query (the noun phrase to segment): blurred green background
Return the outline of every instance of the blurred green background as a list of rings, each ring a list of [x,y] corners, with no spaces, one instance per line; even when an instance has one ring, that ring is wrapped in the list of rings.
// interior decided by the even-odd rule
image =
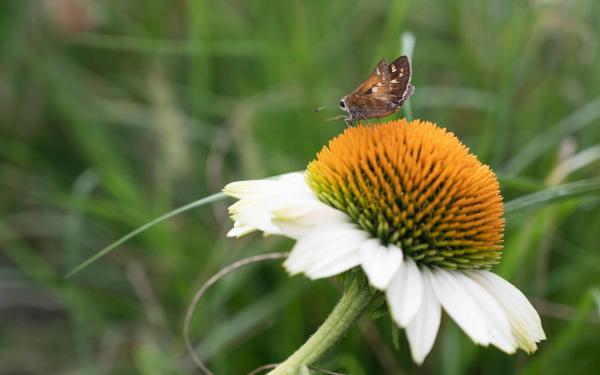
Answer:
[[[504,260],[495,270],[523,290],[539,310],[548,339],[535,354],[508,356],[495,349],[475,347],[449,318],[444,320],[433,351],[421,368],[412,363],[403,333],[395,350],[389,317],[363,321],[325,357],[318,367],[354,374],[445,373],[589,373],[600,367],[600,320],[598,314],[600,271],[600,49],[600,2],[593,0],[320,1],[218,0],[158,1],[2,0],[0,8],[0,374],[177,374],[198,373],[185,350],[181,331],[185,312],[196,289],[221,267],[251,254],[290,250],[291,241],[254,235],[239,240],[225,239],[230,223],[224,201],[188,212],[148,230],[72,278],[64,280],[66,271],[124,234],[163,213],[219,190],[228,181],[264,177],[303,169],[325,142],[343,129],[343,121],[325,122],[326,117],[338,115],[337,100],[364,79],[380,58],[392,59],[401,54],[400,35],[408,30],[415,35],[413,116],[432,121],[455,132],[480,158],[498,172],[507,202],[538,191],[571,197],[551,203],[531,201],[508,216]],[[308,337],[325,318],[340,295],[339,286],[329,280],[310,282],[302,277],[289,278],[278,261],[241,269],[215,286],[201,302],[193,320],[192,338],[199,354],[217,374],[245,374],[258,366],[283,360]],[[318,114],[311,111],[322,104],[330,106]]]

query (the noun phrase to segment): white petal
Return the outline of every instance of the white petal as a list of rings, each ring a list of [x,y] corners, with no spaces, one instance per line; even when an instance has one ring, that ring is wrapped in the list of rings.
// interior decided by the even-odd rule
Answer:
[[[281,184],[276,180],[247,180],[243,181],[238,181],[227,184],[222,191],[227,195],[239,199],[247,198],[258,195],[262,195],[268,192],[271,193],[276,193],[280,190]]]
[[[227,237],[240,237],[256,230],[256,228],[242,224],[238,222],[235,222],[233,228],[227,233]]]
[[[343,272],[360,264],[360,254],[358,250],[361,244],[368,239],[368,234],[354,225],[346,223],[332,223],[332,224],[312,229],[299,238],[284,265],[290,274],[303,273],[313,279],[328,277]]]
[[[386,296],[393,319],[399,326],[404,327],[414,318],[421,306],[424,291],[424,287],[421,272],[415,262],[409,257],[406,258],[389,284],[386,290]]]
[[[397,246],[393,245],[383,246],[379,239],[371,239],[362,243],[360,249],[361,263],[362,267],[368,278],[371,285],[378,289],[383,290],[387,287],[390,281],[402,263],[403,257],[403,253]]]
[[[348,222],[349,218],[346,214],[320,201],[304,180],[304,173],[290,173],[274,179],[242,181],[231,183],[224,188],[224,192],[228,195],[238,198],[240,200],[229,207],[229,212],[234,222],[234,229],[230,231],[229,236],[239,236],[249,233],[254,229],[260,230],[267,234],[278,234],[297,239],[309,230],[314,227],[334,222]]]
[[[444,309],[451,317],[475,343],[486,346],[490,343],[490,336],[487,329],[487,324],[477,304],[465,289],[459,277],[456,277],[456,272],[435,268],[432,272],[431,282],[436,297]]]
[[[297,189],[302,189],[312,192],[309,186],[306,183],[305,174],[302,170],[302,172],[293,172],[281,175],[277,177],[279,181],[290,184],[299,188]]]
[[[284,267],[293,275],[299,273],[305,272],[306,270],[313,261],[315,254],[325,242],[329,242],[340,236],[339,233],[343,233],[347,228],[346,224],[337,224],[333,223],[326,226],[311,229],[304,235],[300,237],[292,249],[291,253],[284,263]]]
[[[442,305],[448,313],[474,342],[483,345],[491,344],[508,353],[514,353],[517,344],[513,337],[507,315],[504,310],[492,295],[461,271],[450,271],[438,269],[433,271],[436,294]]]
[[[471,279],[463,272],[454,271],[455,276],[460,280],[463,286],[469,293],[480,309],[481,316],[485,319],[490,339],[490,343],[505,352],[512,355],[516,350],[517,344],[512,334],[510,325],[506,313],[494,297],[485,289]]]
[[[304,172],[294,172],[292,173],[285,174],[272,179],[250,180],[232,182],[224,187],[223,192],[227,195],[240,199],[259,194],[261,195],[267,193],[278,193],[287,191],[300,192],[309,192],[311,191],[304,179]]]
[[[282,234],[281,229],[273,223],[273,214],[269,208],[269,203],[266,203],[263,198],[255,198],[257,197],[243,199],[230,206],[229,211],[233,219],[235,220],[234,227],[252,227],[268,234]],[[273,201],[270,204],[275,204]]]
[[[308,199],[298,200],[292,204],[289,204],[284,207],[273,210],[273,223],[280,228],[283,234],[296,240],[311,228],[336,222],[350,222],[350,218],[343,212],[318,201],[316,197]]]
[[[540,317],[524,295],[514,286],[499,276],[489,271],[471,271],[466,274],[471,278],[488,291],[500,304],[505,311],[508,317],[512,332],[521,348],[529,353],[534,352],[537,348],[536,342],[543,341],[546,337],[542,327]]]
[[[431,350],[436,338],[440,323],[441,315],[441,308],[439,303],[434,294],[431,283],[431,273],[427,267],[419,268],[422,273],[422,282],[423,286],[422,301],[415,316],[406,327],[406,332],[413,360],[418,364],[422,364],[425,358]]]

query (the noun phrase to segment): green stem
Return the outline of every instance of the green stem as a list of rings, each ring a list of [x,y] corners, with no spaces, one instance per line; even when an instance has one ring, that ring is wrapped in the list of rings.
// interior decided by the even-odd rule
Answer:
[[[355,279],[350,286],[345,291],[342,297],[334,309],[326,320],[310,338],[294,353],[286,360],[269,373],[269,375],[296,374],[302,366],[307,366],[312,364],[316,361],[339,340],[343,337],[356,321],[367,309],[371,303],[375,300],[378,293],[370,288],[366,283],[359,279]]]

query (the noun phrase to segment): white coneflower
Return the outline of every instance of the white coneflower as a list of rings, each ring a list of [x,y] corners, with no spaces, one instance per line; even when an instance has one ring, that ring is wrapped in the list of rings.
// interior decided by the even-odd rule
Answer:
[[[372,287],[384,292],[392,317],[398,326],[405,328],[414,361],[421,364],[432,348],[439,327],[442,308],[476,344],[486,346],[492,344],[508,354],[519,348],[531,353],[537,349],[536,343],[545,339],[539,316],[523,294],[511,284],[488,270],[500,260],[504,227],[502,199],[495,174],[478,160],[452,133],[426,122],[399,120],[371,126],[350,127],[326,146],[309,165],[305,173],[290,173],[276,179],[234,182],[224,188],[225,193],[240,200],[229,208],[235,223],[228,235],[238,237],[256,230],[291,237],[297,241],[284,265],[291,274],[302,273],[313,279],[328,277],[361,267]]]

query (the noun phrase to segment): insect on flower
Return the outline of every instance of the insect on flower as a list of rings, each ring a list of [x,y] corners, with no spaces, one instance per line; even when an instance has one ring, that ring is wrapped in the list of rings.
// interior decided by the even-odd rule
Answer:
[[[349,94],[341,98],[338,106],[348,114],[344,118],[347,125],[351,125],[355,121],[363,119],[368,122],[368,118],[378,118],[390,115],[398,111],[402,105],[414,92],[414,87],[410,84],[412,75],[410,62],[407,56],[400,56],[389,65],[384,58],[377,65],[369,77],[359,87]]]

